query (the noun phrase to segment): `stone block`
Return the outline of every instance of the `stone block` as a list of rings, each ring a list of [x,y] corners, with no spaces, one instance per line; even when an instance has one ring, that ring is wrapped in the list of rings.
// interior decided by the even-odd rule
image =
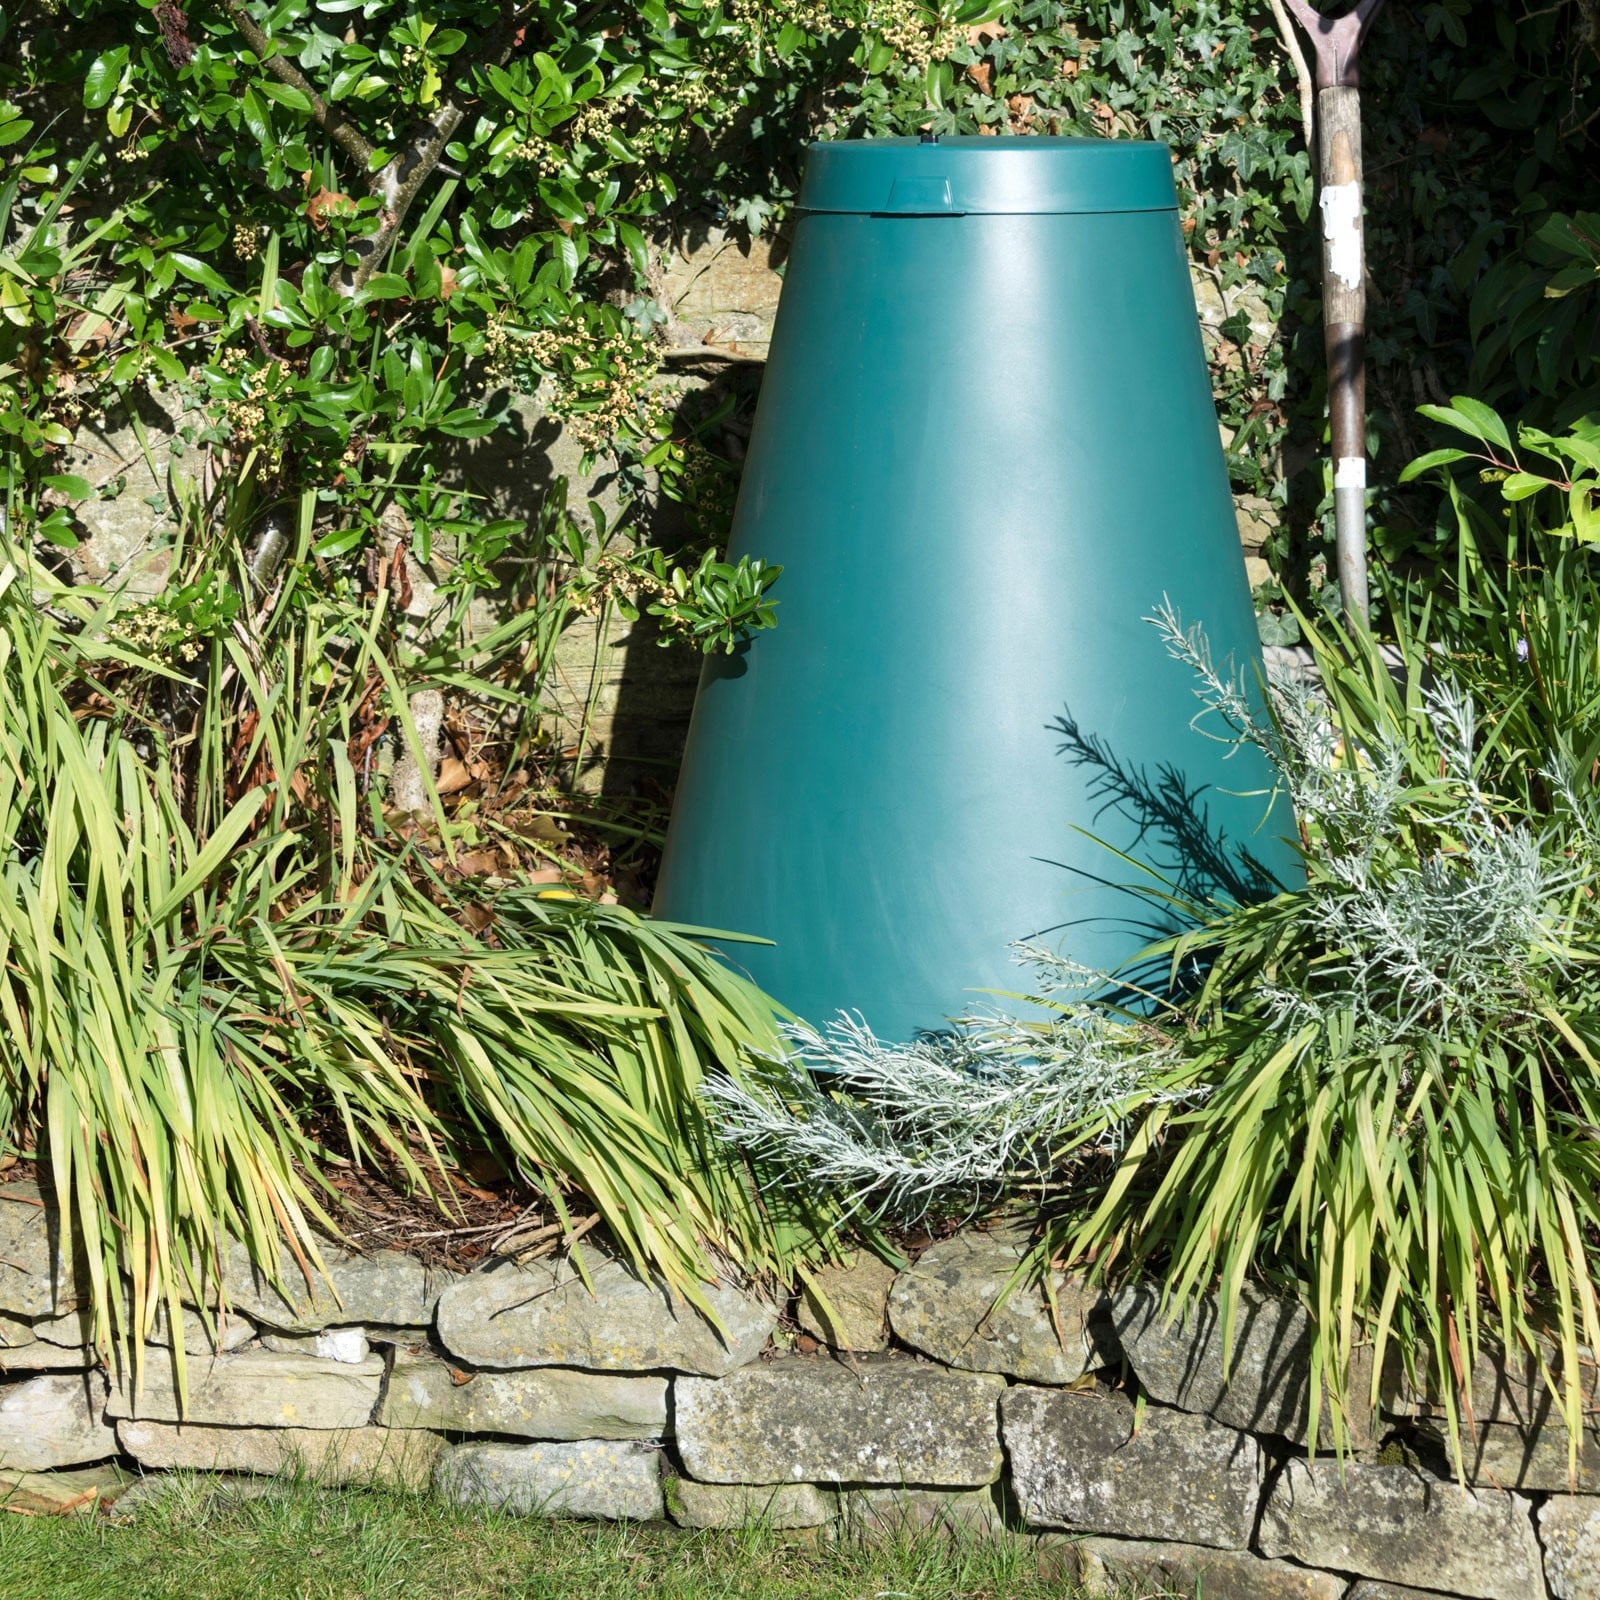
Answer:
[[[239,1311],[231,1309],[223,1316],[213,1308],[209,1313],[212,1328],[207,1328],[205,1319],[193,1308],[183,1307],[181,1317],[181,1338],[186,1354],[204,1356],[235,1351],[249,1344],[258,1332],[249,1318]],[[172,1348],[173,1339],[168,1312],[164,1305],[158,1309],[149,1343]]]
[[[968,1490],[904,1487],[900,1488],[854,1488],[840,1494],[840,1515],[847,1534],[867,1541],[913,1537],[932,1532],[969,1536],[991,1536],[1004,1531],[1005,1519],[993,1489]]]
[[[1545,1579],[1554,1600],[1600,1600],[1600,1496],[1564,1496],[1547,1501],[1538,1512],[1538,1535],[1543,1546]]]
[[[175,437],[183,426],[204,421],[198,413],[184,413],[176,396],[168,390],[139,388],[131,391],[141,426],[136,426],[130,411],[120,405],[105,416],[86,420],[62,458],[61,471],[79,473],[108,494],[78,504],[74,511],[85,537],[75,554],[75,564],[84,579],[141,598],[161,592],[169,574],[173,528],[165,512],[152,508],[150,498],[167,496],[172,474],[184,470]]]
[[[189,1354],[203,1356],[240,1349],[254,1338],[256,1330],[248,1318],[231,1311],[224,1320],[213,1314],[212,1321],[220,1342],[214,1342],[200,1314],[187,1306],[182,1313],[182,1333],[184,1349]],[[79,1309],[56,1318],[39,1320],[32,1326],[37,1339],[64,1347],[88,1350],[93,1344],[93,1323],[86,1309]],[[166,1306],[162,1304],[157,1307],[149,1343],[158,1347],[171,1348],[172,1338]]]
[[[1011,1462],[1012,1485],[1027,1525],[1239,1549],[1249,1542],[1260,1495],[1261,1453],[1255,1440],[1195,1414],[1149,1406],[1139,1420],[1133,1403],[1118,1391],[1077,1392],[1018,1386],[1007,1390],[1001,1405],[1003,1436]]]
[[[46,1472],[0,1471],[0,1510],[16,1513],[53,1516],[77,1512],[94,1512],[98,1507],[113,1504],[133,1481],[129,1473],[114,1462],[90,1467]]]
[[[658,1282],[644,1280],[616,1260],[595,1260],[590,1268],[591,1290],[569,1265],[540,1263],[522,1269],[508,1264],[455,1280],[439,1298],[437,1335],[451,1354],[476,1367],[565,1366],[611,1372],[673,1371],[718,1376],[751,1362],[765,1345],[776,1322],[776,1308],[755,1294],[725,1282],[706,1288],[706,1296],[722,1325],[721,1333],[700,1312]]]
[[[1508,1425],[1533,1433],[1550,1427],[1561,1434],[1560,1404],[1541,1371],[1540,1357],[1525,1351],[1509,1357],[1495,1347],[1481,1347],[1472,1367],[1471,1413],[1476,1423]],[[1446,1408],[1431,1370],[1416,1382],[1398,1381],[1395,1393],[1386,1399],[1386,1409],[1398,1417],[1443,1418]],[[1582,1407],[1594,1426],[1596,1410],[1600,1410],[1600,1369],[1587,1353],[1580,1356],[1579,1382]],[[1563,1359],[1555,1345],[1545,1343],[1541,1352],[1543,1361],[1560,1384]],[[1458,1415],[1464,1414],[1464,1407],[1458,1403]]]
[[[466,1372],[429,1355],[397,1354],[378,1419],[394,1428],[436,1428],[451,1432],[508,1435],[547,1440],[661,1440],[668,1428],[668,1385],[665,1379],[551,1368]]]
[[[1235,497],[1236,518],[1241,545],[1250,555],[1259,552],[1278,529],[1280,518],[1277,508],[1264,497],[1246,494]]]
[[[264,1349],[278,1354],[296,1354],[353,1365],[363,1364],[373,1352],[364,1327],[329,1327],[313,1333],[289,1334],[270,1332],[263,1334],[261,1344]]]
[[[1575,1477],[1570,1469],[1569,1436],[1560,1416],[1548,1413],[1544,1420],[1527,1428],[1507,1423],[1480,1423],[1474,1431],[1462,1420],[1461,1439],[1465,1477],[1469,1484],[1536,1492],[1600,1494],[1600,1435],[1587,1427],[1580,1436]],[[1426,1418],[1418,1424],[1418,1443],[1425,1443],[1455,1470],[1446,1426],[1442,1419]]]
[[[104,1460],[116,1454],[115,1430],[106,1418],[106,1381],[101,1373],[48,1374],[0,1388],[0,1470],[42,1471]]]
[[[809,1283],[802,1287],[797,1308],[797,1319],[804,1330],[829,1347],[861,1353],[876,1353],[888,1346],[888,1301],[897,1271],[872,1253],[863,1251],[847,1262],[822,1268],[815,1273],[815,1288]]]
[[[929,1248],[914,1266],[898,1275],[890,1297],[889,1314],[894,1333],[901,1341],[952,1367],[1003,1374],[1036,1383],[1067,1385],[1106,1359],[1096,1354],[1088,1323],[1102,1296],[1072,1277],[1056,1276],[1059,1329],[1041,1288],[1019,1282],[999,1305],[1022,1259],[1025,1245],[1017,1236],[973,1231],[960,1233]]]
[[[374,1347],[395,1347],[421,1351],[430,1347],[432,1328],[413,1326],[383,1326],[364,1324],[362,1330],[369,1344]]]
[[[451,1447],[441,1457],[434,1472],[434,1491],[457,1505],[486,1505],[517,1514],[636,1521],[660,1520],[665,1512],[657,1452],[645,1445],[607,1441],[519,1444],[469,1443]]]
[[[774,268],[782,258],[783,243],[770,237],[749,239],[716,227],[702,227],[698,237],[664,253],[661,298],[671,313],[670,336],[675,346],[705,348],[753,359],[766,358],[783,281]]]
[[[1333,1460],[1308,1461],[1291,1459],[1267,1496],[1258,1533],[1259,1547],[1267,1554],[1399,1584],[1436,1589],[1481,1600],[1539,1600],[1543,1593],[1538,1542],[1534,1538],[1530,1503],[1520,1495],[1485,1489],[1464,1489],[1406,1466],[1385,1467],[1348,1462],[1342,1468]]]
[[[1423,1589],[1371,1579],[1361,1579],[1351,1585],[1344,1600],[1456,1600],[1456,1597],[1449,1596],[1438,1590]]]
[[[253,1350],[187,1363],[188,1404],[181,1409],[174,1365],[150,1352],[137,1396],[130,1381],[114,1386],[106,1409],[109,1417],[240,1427],[274,1427],[343,1430],[367,1426],[378,1403],[384,1369],[382,1358],[372,1357],[359,1365]]]
[[[300,1427],[225,1427],[125,1419],[117,1424],[117,1437],[123,1451],[147,1468],[268,1475],[299,1475],[325,1484],[376,1483],[413,1488],[426,1487],[445,1442],[438,1434],[370,1426],[332,1431]]]
[[[1117,1290],[1111,1298],[1111,1318],[1118,1340],[1146,1395],[1162,1404],[1209,1415],[1230,1428],[1278,1435],[1303,1446],[1309,1439],[1309,1361],[1312,1328],[1306,1310],[1297,1303],[1246,1290],[1242,1295],[1233,1332],[1231,1363],[1225,1366],[1223,1336],[1218,1301],[1208,1294],[1189,1307],[1185,1320],[1169,1322],[1156,1288],[1141,1283]],[[1359,1449],[1373,1444],[1373,1434],[1363,1400],[1370,1386],[1371,1369],[1359,1356],[1351,1380],[1350,1442]],[[1319,1445],[1331,1443],[1331,1415],[1324,1399],[1318,1430]]]
[[[286,1298],[254,1267],[244,1246],[235,1240],[227,1250],[224,1284],[229,1305],[265,1327],[284,1333],[316,1332],[331,1327],[367,1324],[428,1327],[440,1292],[453,1275],[428,1268],[418,1259],[395,1249],[356,1255],[324,1242],[320,1249],[329,1280],[317,1276],[310,1288],[286,1246],[279,1252],[279,1274],[290,1295]]]
[[[862,1485],[976,1487],[995,1481],[1002,1466],[995,1409],[1003,1384],[997,1376],[954,1372],[903,1357],[879,1356],[848,1365],[830,1358],[790,1358],[751,1365],[720,1380],[678,1379],[674,1387],[676,1445],[689,1474],[703,1481],[726,1483],[809,1482]]]
[[[1242,311],[1249,325],[1248,343],[1264,346],[1275,334],[1276,324],[1270,308],[1261,296],[1242,284],[1225,290],[1200,267],[1191,263],[1191,279],[1199,321],[1205,334],[1216,336],[1224,322]]]
[[[1093,1537],[1080,1542],[1081,1578],[1086,1596],[1109,1596],[1198,1593],[1206,1600],[1343,1600],[1347,1580],[1341,1576],[1264,1558],[1247,1551],[1225,1551],[1184,1544]]]
[[[814,1528],[831,1523],[836,1515],[836,1497],[830,1492],[810,1484],[784,1484],[757,1486],[704,1484],[677,1477],[666,1482],[666,1507],[673,1521],[684,1527],[699,1529],[734,1529],[759,1526],[775,1530]]]
[[[63,1258],[59,1247],[58,1220],[53,1208],[46,1207],[36,1184],[16,1182],[0,1185],[0,1312],[28,1318],[50,1318],[74,1308],[78,1302],[77,1278],[71,1261]]]
[[[86,1371],[99,1363],[94,1350],[81,1346],[71,1347],[37,1338],[34,1324],[25,1319],[0,1314],[0,1375],[29,1372],[54,1371]]]

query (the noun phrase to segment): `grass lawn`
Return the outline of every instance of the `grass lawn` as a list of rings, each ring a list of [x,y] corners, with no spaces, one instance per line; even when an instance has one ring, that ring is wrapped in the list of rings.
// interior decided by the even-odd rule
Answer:
[[[455,1509],[429,1499],[364,1488],[325,1494],[309,1486],[281,1484],[259,1499],[222,1498],[198,1479],[128,1518],[0,1515],[0,1600],[366,1600],[366,1596],[414,1600],[556,1600],[639,1600],[757,1600],[1069,1600],[1076,1590],[1041,1576],[1027,1541],[962,1542],[927,1535],[872,1547],[813,1543],[771,1533],[698,1533],[509,1517]]]

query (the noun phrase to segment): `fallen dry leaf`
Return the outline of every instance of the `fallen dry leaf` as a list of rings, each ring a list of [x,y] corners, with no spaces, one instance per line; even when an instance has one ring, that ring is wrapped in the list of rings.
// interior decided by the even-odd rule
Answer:
[[[436,783],[437,792],[442,796],[454,794],[470,786],[475,780],[475,775],[460,759],[452,756],[445,758],[441,764]]]
[[[321,188],[307,201],[306,213],[313,226],[320,231],[325,231],[333,220],[347,220],[355,215],[356,203],[348,194]]]

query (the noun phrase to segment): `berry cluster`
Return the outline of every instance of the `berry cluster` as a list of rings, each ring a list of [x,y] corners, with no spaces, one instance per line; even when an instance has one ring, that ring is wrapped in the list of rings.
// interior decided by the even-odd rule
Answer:
[[[882,40],[905,63],[920,70],[950,54],[960,42],[960,32],[952,23],[935,21],[933,32],[929,32],[930,17],[927,11],[914,0],[875,0],[869,15],[873,26]]]

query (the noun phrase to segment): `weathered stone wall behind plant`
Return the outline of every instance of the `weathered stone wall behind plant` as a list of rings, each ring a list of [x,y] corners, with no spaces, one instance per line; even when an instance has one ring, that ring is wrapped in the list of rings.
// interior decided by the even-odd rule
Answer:
[[[1040,1291],[1020,1291],[992,1309],[1018,1260],[1019,1242],[1004,1233],[963,1232],[933,1245],[900,1273],[868,1257],[824,1273],[817,1295],[788,1302],[726,1282],[706,1291],[717,1325],[616,1262],[588,1255],[593,1293],[568,1263],[499,1264],[465,1275],[434,1271],[402,1253],[328,1254],[333,1285],[289,1303],[255,1277],[241,1255],[226,1263],[230,1312],[215,1341],[195,1312],[146,1348],[142,1387],[104,1371],[91,1350],[78,1277],[52,1257],[53,1224],[31,1185],[0,1186],[0,1479],[12,1505],[36,1509],[110,1501],[123,1514],[164,1491],[171,1468],[231,1474],[243,1494],[274,1474],[301,1469],[331,1483],[380,1480],[522,1513],[728,1527],[751,1521],[828,1536],[880,1536],[907,1525],[1022,1538],[1049,1568],[1097,1593],[1201,1586],[1207,1600],[1593,1599],[1600,1594],[1600,1432],[1586,1431],[1572,1479],[1565,1437],[1538,1376],[1485,1363],[1475,1377],[1476,1428],[1462,1488],[1452,1481],[1437,1398],[1386,1379],[1379,1434],[1358,1436],[1343,1469],[1327,1451],[1327,1419],[1310,1454],[1304,1314],[1277,1301],[1249,1299],[1229,1373],[1209,1305],[1182,1329],[1167,1326],[1148,1290],[1102,1296],[1060,1277],[1054,1316]],[[179,1411],[173,1340],[187,1350],[188,1407]]]

